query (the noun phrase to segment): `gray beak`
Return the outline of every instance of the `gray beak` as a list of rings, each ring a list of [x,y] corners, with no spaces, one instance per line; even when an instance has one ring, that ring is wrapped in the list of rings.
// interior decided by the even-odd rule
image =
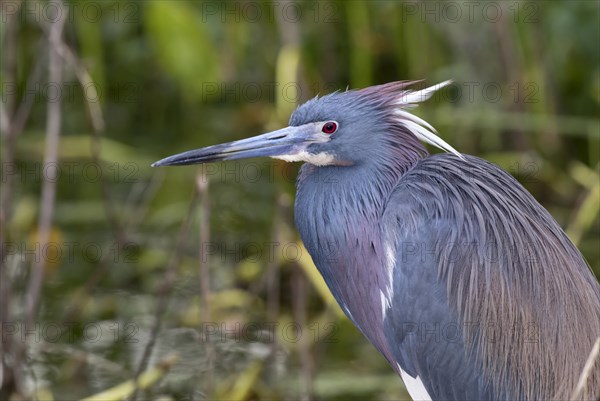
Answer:
[[[316,122],[299,126],[292,126],[250,138],[189,151],[167,157],[152,164],[153,167],[164,166],[199,164],[224,160],[232,160],[245,158],[262,157],[293,156],[305,150],[311,143],[328,141],[327,137],[318,130]]]

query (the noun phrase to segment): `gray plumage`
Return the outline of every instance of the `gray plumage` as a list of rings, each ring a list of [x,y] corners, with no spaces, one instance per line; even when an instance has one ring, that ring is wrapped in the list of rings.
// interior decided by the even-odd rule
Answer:
[[[600,336],[600,287],[581,254],[546,210],[510,174],[479,158],[461,155],[430,132],[430,126],[401,109],[419,101],[405,88],[411,83],[397,82],[365,89],[331,94],[305,103],[292,114],[289,128],[249,140],[188,152],[162,160],[158,165],[193,163],[260,155],[305,161],[298,178],[294,217],[299,233],[322,276],[347,315],[403,378],[411,391],[438,400],[565,400],[570,398],[595,340]],[[594,367],[580,399],[591,400],[600,395],[600,366]],[[314,129],[328,120],[340,125],[336,132],[326,137]],[[453,153],[429,155],[418,139],[426,140]]]

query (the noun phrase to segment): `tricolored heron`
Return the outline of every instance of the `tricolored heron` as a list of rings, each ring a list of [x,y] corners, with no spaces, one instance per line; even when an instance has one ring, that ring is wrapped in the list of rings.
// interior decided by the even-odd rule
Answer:
[[[185,152],[157,161],[153,166],[186,165],[261,156],[304,162],[298,178],[294,221],[308,251],[337,301],[350,319],[401,376],[414,400],[568,400],[573,394],[593,345],[600,334],[600,286],[583,257],[551,215],[510,174],[483,159],[459,153],[439,137],[431,125],[405,110],[426,99],[448,81],[420,91],[407,90],[413,82],[392,83],[317,97],[299,106],[292,115],[288,127],[256,137]],[[580,399],[592,399],[600,395],[600,368],[596,365],[588,375]],[[448,153],[429,155],[421,141],[443,149]]]

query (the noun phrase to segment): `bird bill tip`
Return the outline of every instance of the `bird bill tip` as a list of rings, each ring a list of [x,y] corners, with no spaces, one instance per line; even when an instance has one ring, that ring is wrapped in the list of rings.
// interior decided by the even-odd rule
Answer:
[[[152,163],[151,166],[152,167],[160,167],[167,166],[176,165],[173,160],[174,156],[169,156],[169,157],[161,159]]]

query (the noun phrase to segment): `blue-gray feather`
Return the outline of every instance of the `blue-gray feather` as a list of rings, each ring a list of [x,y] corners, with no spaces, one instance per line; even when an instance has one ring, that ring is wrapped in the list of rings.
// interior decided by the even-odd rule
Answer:
[[[383,219],[388,230],[385,238],[394,240],[399,260],[396,265],[395,287],[395,305],[407,305],[407,295],[397,291],[405,291],[427,301],[410,287],[419,280],[396,280],[416,268],[423,277],[434,273],[438,280],[430,285],[444,285],[446,301],[439,304],[455,314],[446,321],[434,320],[427,314],[414,323],[433,324],[448,324],[457,323],[463,332],[463,351],[475,365],[475,371],[482,373],[485,384],[496,394],[492,399],[539,399],[542,394],[548,399],[569,399],[593,344],[600,332],[600,289],[584,259],[551,216],[512,176],[490,163],[474,157],[468,157],[466,162],[451,155],[437,155],[423,159],[400,180],[391,197]],[[386,323],[388,335],[393,336],[393,327],[402,327],[401,323],[415,318],[400,312],[390,314],[391,323]],[[588,397],[593,398],[592,390],[600,385],[597,372],[591,379]],[[447,384],[456,393],[456,376],[450,372],[451,378]],[[389,341],[400,349],[411,345],[396,341]],[[420,369],[443,369],[447,372],[447,367],[429,366]],[[439,398],[449,398],[448,392],[441,392]],[[459,399],[466,399],[468,394],[461,392]],[[470,391],[468,386],[458,386],[466,391]],[[400,315],[402,322],[393,322]],[[513,394],[503,391],[512,388]]]
[[[365,90],[337,93],[313,100],[300,107],[291,118],[290,125],[334,119],[347,129],[318,149],[333,154],[345,164],[319,167],[305,163],[299,176],[295,210],[297,227],[305,244],[333,294],[353,322],[397,370],[419,378],[433,399],[569,399],[595,339],[600,333],[600,287],[582,256],[551,216],[513,177],[494,165],[474,157],[461,158],[448,154],[429,156],[415,136],[393,116],[393,92],[403,91],[405,82]],[[600,368],[592,373],[582,399],[593,399],[600,386]],[[432,338],[418,329],[421,325],[440,331]],[[457,329],[450,340],[443,337],[444,330]],[[387,306],[382,293],[391,297]]]

